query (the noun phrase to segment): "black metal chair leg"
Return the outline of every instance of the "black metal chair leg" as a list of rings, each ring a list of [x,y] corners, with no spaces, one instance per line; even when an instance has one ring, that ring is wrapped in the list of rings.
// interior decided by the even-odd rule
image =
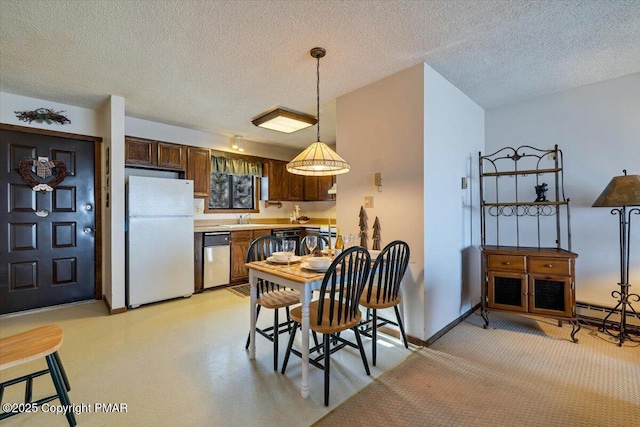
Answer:
[[[68,396],[65,386],[60,373],[54,356],[51,354],[46,356],[46,359],[52,380],[61,403],[65,407],[70,407],[71,403]],[[73,411],[67,411],[66,417],[70,426],[73,427],[76,425],[76,420]]]
[[[278,313],[280,309],[276,308],[274,314],[273,340],[274,362],[274,371],[278,371],[278,354],[279,334],[279,318]]]
[[[283,374],[285,373],[291,351],[297,330],[297,329],[299,325],[297,322],[293,322],[293,330],[290,336],[287,348],[283,362],[281,373]]]
[[[319,343],[317,335],[318,334],[314,331],[312,331],[312,335],[314,340],[314,343],[318,353],[320,352]]]
[[[408,348],[408,341],[406,335],[400,315],[399,310],[397,305],[394,307],[397,319],[397,321],[403,340],[405,348]]]
[[[359,332],[356,326],[352,329],[356,337],[357,342],[360,353],[365,369],[366,374],[370,376],[370,372],[366,357],[366,356]]]
[[[324,334],[323,338],[324,344],[324,403],[325,407],[329,405],[329,398],[330,376],[330,342],[331,334]]]
[[[65,385],[66,390],[70,392],[71,388],[67,377],[66,372],[63,366],[60,358],[57,352],[57,351],[53,353],[59,371],[61,375]]]
[[[256,324],[258,319],[258,318],[260,311],[261,306],[259,304],[256,309]],[[250,344],[250,331],[249,333],[246,342],[245,350],[246,349],[248,349]]]
[[[372,360],[373,366],[376,366],[377,358],[377,310],[373,308],[373,313],[372,334]]]

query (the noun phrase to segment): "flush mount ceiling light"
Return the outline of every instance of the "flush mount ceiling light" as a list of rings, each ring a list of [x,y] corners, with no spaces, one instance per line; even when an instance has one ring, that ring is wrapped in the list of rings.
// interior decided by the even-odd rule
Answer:
[[[314,47],[310,52],[311,56],[317,59],[317,141],[312,144],[289,163],[287,165],[287,171],[293,174],[312,176],[323,176],[336,175],[346,173],[350,171],[350,165],[329,147],[324,143],[320,141],[320,98],[319,93],[320,77],[319,70],[320,58],[324,57],[326,53],[325,49],[318,47]]]
[[[285,133],[292,133],[305,128],[312,126],[317,123],[316,118],[310,115],[293,111],[280,107],[262,114],[251,121],[256,126]]]

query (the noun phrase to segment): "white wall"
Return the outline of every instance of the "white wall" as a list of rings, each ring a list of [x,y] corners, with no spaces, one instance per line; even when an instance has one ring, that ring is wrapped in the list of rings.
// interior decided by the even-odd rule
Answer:
[[[337,152],[351,163],[352,169],[348,174],[338,176],[337,218],[345,233],[357,232],[360,207],[364,205],[364,196],[374,196],[374,207],[367,210],[369,230],[377,215],[381,224],[382,246],[395,239],[406,240],[411,249],[411,261],[403,285],[403,305],[407,334],[426,340],[479,301],[479,283],[468,283],[480,274],[477,257],[466,253],[468,247],[479,240],[471,237],[472,211],[477,218],[477,208],[471,210],[470,190],[460,190],[461,177],[472,175],[469,157],[483,146],[483,110],[424,63],[408,69],[338,98],[337,103]],[[462,286],[463,257],[478,273],[465,274],[467,284]],[[382,172],[382,193],[373,185],[375,172]]]
[[[0,92],[0,123],[43,129],[89,136],[101,136],[102,128],[102,117],[99,111],[33,98],[2,92]],[[14,111],[28,111],[37,109],[38,108],[45,108],[52,109],[57,112],[61,111],[72,123],[63,125],[55,123],[50,124],[44,123],[38,123],[34,121],[30,123],[18,120]]]
[[[480,302],[480,256],[477,247],[480,243],[479,222],[479,205],[471,197],[478,182],[477,161],[472,161],[484,147],[484,110],[425,63],[424,72],[425,85],[424,98],[425,102],[424,121],[424,191],[425,303],[424,307],[426,336],[431,336],[446,326],[453,320]],[[463,190],[461,182],[464,176],[468,181],[468,188]]]
[[[578,301],[613,307],[617,301],[610,296],[611,291],[618,289],[619,275],[619,248],[618,219],[606,208],[591,208],[592,204],[613,177],[621,175],[624,168],[630,174],[640,174],[640,72],[631,75],[540,97],[529,101],[496,108],[486,112],[486,154],[506,146],[531,145],[535,147],[550,148],[557,143],[564,154],[565,193],[571,200],[572,250],[580,255],[576,262],[576,297]],[[640,222],[637,216],[632,219],[630,277],[631,291],[640,291]]]
[[[125,308],[125,285],[126,281],[125,268],[125,182],[124,155],[125,117],[125,98],[117,96],[111,96],[107,110],[110,145],[110,231],[111,248],[109,248],[111,268],[111,294],[103,293],[108,300],[113,310]]]

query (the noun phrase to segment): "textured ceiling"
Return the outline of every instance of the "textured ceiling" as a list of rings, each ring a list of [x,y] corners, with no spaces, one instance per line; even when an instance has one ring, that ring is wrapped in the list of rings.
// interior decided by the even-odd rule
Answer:
[[[1,91],[89,108],[99,108],[110,94],[124,96],[128,116],[229,135],[240,134],[249,140],[303,148],[315,139],[315,127],[288,135],[254,127],[250,120],[261,112],[279,105],[315,115],[316,101],[315,60],[308,55],[311,48],[318,45],[327,49],[327,56],[321,60],[321,136],[324,142],[335,142],[335,98],[421,62],[425,61],[482,107],[489,108],[640,71],[640,1],[605,0],[575,1],[326,1],[314,0],[286,1],[95,1],[59,1],[1,0],[0,5],[0,73]]]

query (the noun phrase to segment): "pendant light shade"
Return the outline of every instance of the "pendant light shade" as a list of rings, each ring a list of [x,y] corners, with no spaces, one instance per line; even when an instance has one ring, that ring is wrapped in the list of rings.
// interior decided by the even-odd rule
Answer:
[[[336,175],[346,173],[350,171],[350,165],[329,147],[322,142],[318,142],[313,143],[289,163],[287,165],[287,171],[294,174],[312,176],[317,176]]]
[[[325,49],[318,47],[314,47],[310,52],[311,56],[317,59],[317,141],[308,147],[290,162],[287,165],[287,171],[293,174],[311,176],[325,176],[336,175],[346,173],[350,171],[350,165],[329,147],[324,143],[320,141],[320,130],[319,83],[320,79],[319,74],[319,68],[320,58],[324,57],[326,53]]]

